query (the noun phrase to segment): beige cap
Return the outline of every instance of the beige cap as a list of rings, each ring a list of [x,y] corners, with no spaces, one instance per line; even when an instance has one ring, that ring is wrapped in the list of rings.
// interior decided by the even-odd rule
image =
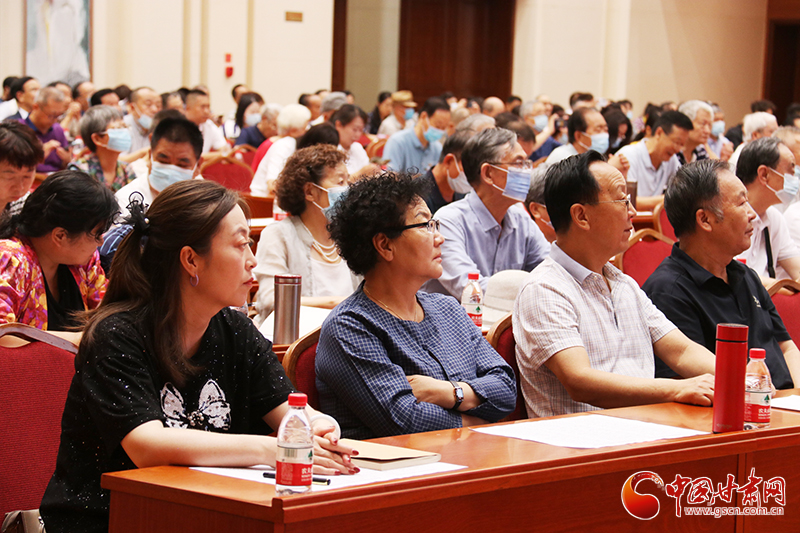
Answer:
[[[417,105],[414,101],[412,92],[407,90],[403,90],[392,93],[391,97],[393,104],[401,104],[406,107],[416,107]]]

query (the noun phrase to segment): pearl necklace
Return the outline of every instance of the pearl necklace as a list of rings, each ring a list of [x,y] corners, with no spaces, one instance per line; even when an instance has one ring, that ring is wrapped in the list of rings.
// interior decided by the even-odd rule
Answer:
[[[367,290],[366,285],[364,285],[363,290],[366,295],[388,311],[393,315],[398,318],[402,320],[407,320],[399,314],[386,304],[374,296]],[[416,299],[415,301],[413,322],[417,322],[417,310]]]
[[[312,248],[317,251],[325,262],[333,264],[334,263],[338,263],[341,259],[335,244],[329,246],[325,246],[319,243],[315,238],[312,243]]]

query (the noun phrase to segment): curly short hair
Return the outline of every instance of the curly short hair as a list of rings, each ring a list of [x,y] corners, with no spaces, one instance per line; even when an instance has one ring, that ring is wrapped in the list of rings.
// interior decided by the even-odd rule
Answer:
[[[375,235],[382,233],[391,238],[397,238],[402,232],[397,229],[405,224],[405,215],[408,208],[425,198],[429,190],[429,183],[422,179],[416,179],[412,173],[387,171],[370,178],[357,181],[336,204],[331,222],[328,229],[340,253],[352,271],[360,275],[364,275],[375,267],[379,258],[372,241]]]
[[[298,150],[288,158],[284,167],[278,177],[276,185],[276,197],[279,207],[294,216],[300,216],[306,208],[304,187],[306,183],[313,183],[318,185],[324,177],[327,169],[331,169],[346,161],[347,155],[334,146],[326,144],[320,144]]]

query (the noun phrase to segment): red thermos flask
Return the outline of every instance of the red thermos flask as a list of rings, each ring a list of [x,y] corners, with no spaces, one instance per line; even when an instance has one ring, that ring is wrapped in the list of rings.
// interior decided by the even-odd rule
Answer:
[[[718,324],[716,338],[716,356],[714,402],[713,413],[713,432],[718,433],[743,430],[745,398],[745,375],[747,361],[748,333],[748,326],[736,324]]]

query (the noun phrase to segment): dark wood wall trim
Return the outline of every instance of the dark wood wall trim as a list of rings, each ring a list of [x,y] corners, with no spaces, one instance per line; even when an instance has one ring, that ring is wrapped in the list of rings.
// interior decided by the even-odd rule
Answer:
[[[334,0],[333,49],[331,90],[338,91],[345,89],[346,56],[347,20],[347,0]]]

